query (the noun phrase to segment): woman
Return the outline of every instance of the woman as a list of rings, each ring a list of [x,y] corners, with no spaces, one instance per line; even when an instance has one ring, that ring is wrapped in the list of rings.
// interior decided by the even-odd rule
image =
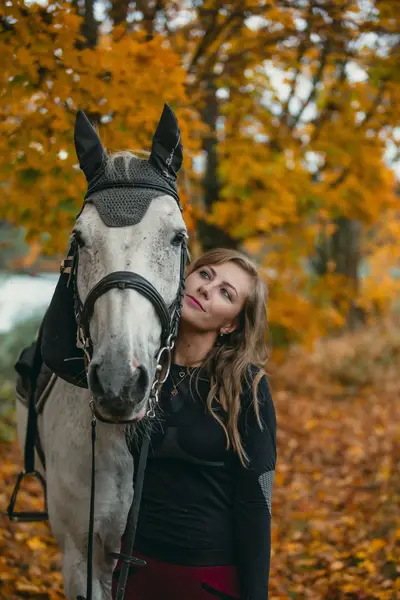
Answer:
[[[131,569],[124,598],[131,600],[211,600],[215,598],[249,600],[267,600],[270,559],[271,492],[276,459],[276,418],[264,369],[267,358],[266,288],[255,267],[245,256],[233,250],[217,249],[206,253],[189,265],[181,320],[170,375],[162,390],[158,420],[153,426],[140,510],[134,555],[145,560],[148,565]]]

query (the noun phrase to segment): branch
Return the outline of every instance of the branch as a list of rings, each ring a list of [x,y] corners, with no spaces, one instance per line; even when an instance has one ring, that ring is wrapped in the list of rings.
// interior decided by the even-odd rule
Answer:
[[[290,103],[294,96],[297,85],[298,77],[300,73],[300,64],[306,52],[307,48],[306,40],[304,37],[300,42],[296,59],[296,65],[293,78],[291,87],[286,101],[282,107],[282,113],[281,122],[286,121],[287,126],[289,123],[289,107]]]
[[[327,63],[327,59],[329,55],[330,47],[330,41],[328,38],[323,44],[321,50],[319,66],[312,80],[312,87],[308,96],[302,105],[300,109],[297,114],[293,117],[289,116],[288,121],[288,126],[290,130],[293,130],[296,126],[301,118],[305,110],[314,99],[316,94],[316,90],[317,86],[321,80]]]
[[[365,127],[374,115],[382,100],[384,93],[386,90],[386,86],[387,80],[379,80],[379,87],[378,92],[370,108],[361,122],[357,127],[357,129],[361,129],[361,128]]]
[[[218,35],[218,31],[215,27],[216,23],[211,20],[211,24],[208,28],[204,27],[205,33],[195,51],[193,55],[190,63],[188,67],[188,74],[193,73],[201,56],[204,54],[207,48]]]
[[[232,22],[236,17],[236,13],[232,13],[218,26],[216,21],[211,21],[211,26],[207,27],[203,27],[205,33],[194,54],[188,69],[188,73],[193,73],[200,59],[206,52],[209,47]],[[214,13],[218,15],[218,9],[212,10],[211,9],[207,11],[207,15],[212,17]]]
[[[122,23],[126,22],[129,8],[130,0],[111,0],[111,5],[109,13],[110,17],[115,25],[118,25]]]
[[[300,64],[307,50],[308,33],[310,29],[310,20],[312,16],[312,11],[313,7],[311,2],[308,9],[307,18],[307,25],[302,38],[299,43],[296,61],[296,66],[291,88],[286,101],[282,107],[282,111],[281,124],[284,120],[288,126],[289,122],[289,113],[288,109],[291,101],[294,96],[297,85],[298,77],[300,73]]]
[[[158,12],[163,8],[162,4],[162,0],[158,0],[155,3],[154,8],[148,7],[148,0],[136,0],[136,5],[137,9],[141,11],[143,15],[143,20],[145,23],[145,27],[147,31],[147,41],[149,41],[153,38],[154,34],[154,22],[156,18]]]
[[[261,57],[265,51],[271,46],[273,46],[287,39],[288,35],[297,34],[296,30],[291,31],[287,30],[284,32],[277,32],[272,35],[267,39],[264,39],[261,33],[259,32],[256,39],[257,43],[256,45],[245,48],[242,47],[238,52],[232,53],[229,54],[228,59],[230,64],[236,60],[241,59],[249,52],[255,53],[259,53]]]
[[[243,17],[240,24],[237,25],[237,28],[234,27],[234,18],[228,19],[225,25],[224,29],[222,29],[220,33],[216,35],[215,40],[220,37],[218,48],[211,54],[208,57],[201,69],[201,71],[198,71],[198,77],[204,76],[207,77],[213,72],[213,69],[218,58],[219,52],[221,45],[229,39],[232,33],[242,26],[244,23],[244,17]],[[228,27],[231,25],[233,27]]]
[[[259,8],[255,7],[246,9],[243,0],[237,0],[236,6],[232,7],[232,10],[223,22],[218,25],[215,20],[219,16],[220,2],[216,1],[216,6],[212,8],[206,8],[200,7],[197,14],[199,21],[204,17],[207,23],[200,23],[201,29],[206,32],[193,56],[188,71],[193,72],[200,58],[204,55],[211,44],[220,36],[224,33],[224,39],[221,43],[229,38],[228,32],[230,27],[234,22],[238,20],[237,29],[244,25],[246,18],[253,16],[264,16],[274,6],[271,4],[266,4]],[[207,28],[207,24],[210,18],[215,19],[211,21],[212,26]],[[258,31],[258,39],[262,38],[262,32]]]
[[[326,105],[324,109],[322,110],[320,115],[314,122],[314,132],[311,137],[310,143],[315,141],[318,137],[321,130],[322,125],[326,120],[331,112],[335,109],[336,106],[333,101],[329,101]],[[345,56],[339,64],[340,69],[338,78],[336,83],[331,90],[332,96],[338,91],[339,87],[343,82],[345,78],[345,69],[349,56]]]
[[[339,175],[329,186],[330,189],[334,190],[342,184],[350,173],[351,171],[351,166],[346,166]]]
[[[380,81],[379,85],[379,89],[377,94],[369,110],[366,114],[363,120],[356,128],[356,130],[360,130],[364,128],[368,123],[374,115],[382,100],[386,86],[386,81]],[[351,171],[351,165],[346,167],[345,167],[335,180],[329,185],[330,189],[335,189],[344,182]]]

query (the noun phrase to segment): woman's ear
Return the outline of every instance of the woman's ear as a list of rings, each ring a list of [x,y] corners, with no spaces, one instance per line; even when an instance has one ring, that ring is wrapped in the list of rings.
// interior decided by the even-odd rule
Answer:
[[[227,335],[231,333],[237,329],[238,327],[238,323],[236,319],[234,319],[236,320],[228,324],[225,324],[220,330],[220,335]]]

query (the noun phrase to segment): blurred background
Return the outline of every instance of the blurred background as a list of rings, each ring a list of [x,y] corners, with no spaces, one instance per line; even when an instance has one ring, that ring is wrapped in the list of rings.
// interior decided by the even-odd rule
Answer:
[[[238,248],[251,256],[261,268],[270,289],[268,306],[272,351],[268,366],[278,422],[278,461],[273,500],[273,546],[270,599],[389,600],[400,598],[400,328],[400,151],[400,0],[141,0],[0,1],[0,470],[5,484],[0,492],[1,511],[5,508],[22,461],[15,439],[13,366],[20,350],[31,342],[57,282],[59,265],[86,188],[84,178],[77,165],[72,135],[76,111],[83,108],[97,128],[107,150],[150,149],[151,138],[165,101],[177,112],[186,153],[179,183],[193,256],[217,246]],[[0,598],[62,598],[58,551],[46,525],[11,525],[0,516]],[[42,502],[38,490],[29,486],[22,500],[31,506]]]

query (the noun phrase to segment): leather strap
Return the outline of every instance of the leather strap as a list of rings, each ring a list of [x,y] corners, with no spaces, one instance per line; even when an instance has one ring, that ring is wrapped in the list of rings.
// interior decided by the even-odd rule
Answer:
[[[48,517],[47,509],[46,486],[45,480],[42,476],[35,468],[35,446],[37,434],[37,413],[35,403],[35,393],[37,385],[37,381],[40,371],[42,363],[41,350],[40,352],[41,344],[43,321],[39,332],[34,354],[30,378],[28,408],[28,416],[24,452],[24,471],[20,472],[7,510],[8,516],[10,520],[29,521],[35,521],[46,520]],[[14,510],[18,493],[22,482],[25,476],[34,476],[41,484],[43,489],[45,501],[45,510],[42,512],[18,512]]]
[[[182,212],[177,190],[160,184],[137,180],[133,182],[124,180],[112,180],[110,181],[104,181],[96,185],[89,186],[89,188],[85,196],[85,200],[95,193],[107,189],[124,188],[143,189],[149,189],[163,192],[167,195],[173,196]]]
[[[86,599],[80,595],[77,596],[77,600],[92,600],[93,574],[93,552],[94,530],[94,518],[95,496],[95,453],[96,431],[96,418],[93,416],[91,424],[91,447],[92,451],[91,472],[91,484],[90,501],[89,524],[88,538],[87,555],[87,578]]]
[[[97,283],[89,293],[83,305],[80,317],[80,324],[87,339],[90,338],[89,324],[96,300],[109,290],[114,289],[134,289],[149,300],[150,300],[156,310],[162,326],[162,336],[164,339],[169,336],[170,322],[170,315],[167,307],[162,297],[153,285],[147,280],[137,273],[125,271],[116,271],[106,276]]]
[[[113,553],[112,556],[121,560],[122,566],[119,577],[115,600],[124,600],[125,589],[129,572],[129,566],[132,562],[138,566],[145,566],[146,562],[132,556],[137,527],[140,506],[143,487],[144,476],[147,460],[151,431],[151,422],[148,422],[142,442],[137,474],[135,482],[134,495],[133,503],[129,512],[124,543],[125,553]]]

